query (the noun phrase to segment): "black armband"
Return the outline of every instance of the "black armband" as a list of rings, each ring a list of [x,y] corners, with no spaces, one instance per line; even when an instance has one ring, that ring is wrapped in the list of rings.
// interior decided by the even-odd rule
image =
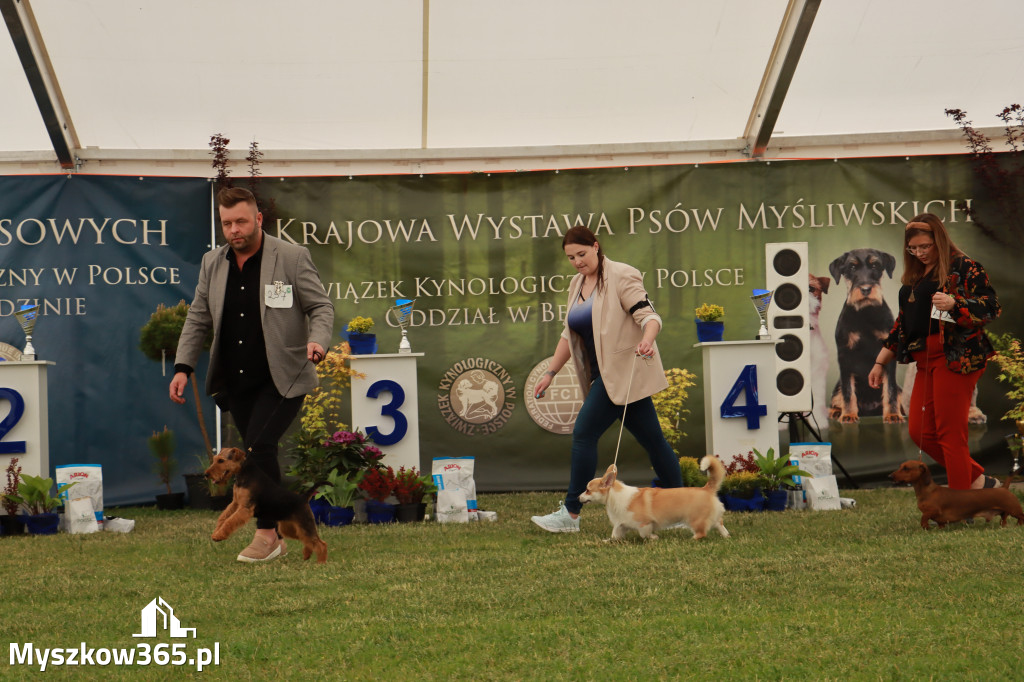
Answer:
[[[649,298],[645,298],[645,299],[637,303],[630,308],[629,313],[631,315],[635,313],[635,312],[644,308],[649,307],[655,312],[653,304],[650,302]]]

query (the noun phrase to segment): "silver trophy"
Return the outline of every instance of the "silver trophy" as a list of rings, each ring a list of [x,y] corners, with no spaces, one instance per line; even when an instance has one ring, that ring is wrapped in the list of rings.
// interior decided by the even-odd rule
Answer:
[[[15,315],[26,336],[27,342],[22,352],[22,360],[35,360],[36,356],[34,347],[32,343],[32,335],[37,318],[39,309],[38,304],[22,306],[20,310],[15,311]]]
[[[757,338],[760,340],[772,339],[767,328],[767,312],[772,298],[773,292],[768,290],[758,289],[754,289],[751,299],[759,317],[760,325]]]
[[[397,299],[395,305],[389,310],[394,316],[397,324],[402,330],[402,338],[399,347],[398,353],[411,353],[412,349],[407,334],[407,329],[411,321],[411,316],[415,303],[415,299]]]

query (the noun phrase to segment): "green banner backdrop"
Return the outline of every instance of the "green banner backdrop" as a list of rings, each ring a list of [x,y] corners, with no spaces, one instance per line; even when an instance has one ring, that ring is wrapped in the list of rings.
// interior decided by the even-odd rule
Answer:
[[[554,349],[562,327],[568,282],[573,272],[560,247],[565,229],[580,222],[594,230],[608,256],[642,269],[651,298],[667,324],[658,340],[665,365],[701,373],[692,310],[705,301],[725,306],[726,340],[752,339],[759,328],[750,290],[765,286],[765,245],[772,242],[807,241],[810,274],[829,277],[829,263],[851,249],[874,248],[896,256],[896,270],[881,282],[888,306],[895,311],[902,265],[902,232],[905,222],[918,212],[933,211],[945,221],[958,244],[986,266],[1008,311],[992,330],[1021,332],[1011,304],[1020,294],[1011,255],[979,231],[956,202],[979,208],[969,158],[962,156],[778,162],[449,175],[293,178],[263,185],[277,206],[266,227],[272,234],[309,246],[336,307],[339,330],[355,315],[374,317],[381,352],[396,352],[400,335],[385,314],[396,298],[416,298],[416,312],[409,334],[414,351],[424,352],[419,371],[421,446],[424,467],[435,456],[477,456],[476,479],[482,490],[557,489],[566,486],[573,396],[571,381],[549,402],[535,400],[530,389]],[[904,425],[883,425],[881,416],[863,416],[858,424],[824,424],[835,455],[855,477],[877,478],[916,452]],[[971,430],[973,450],[1000,470],[1009,468],[1003,437],[1010,425],[998,420],[1008,406],[991,367],[981,381],[979,405],[990,421]],[[837,379],[834,330],[846,293],[846,283],[833,281],[820,312],[821,333],[829,350],[825,370],[829,394]],[[703,396],[699,385],[690,391],[682,454],[704,454]],[[627,434],[619,463],[625,479],[638,483],[651,478],[646,456]],[[611,460],[616,445],[614,432],[603,440],[602,462]]]

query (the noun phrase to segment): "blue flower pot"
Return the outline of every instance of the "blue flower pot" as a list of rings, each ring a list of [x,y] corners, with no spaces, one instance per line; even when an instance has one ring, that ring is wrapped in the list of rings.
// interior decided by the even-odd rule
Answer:
[[[395,505],[373,500],[366,500],[366,509],[367,519],[369,523],[373,524],[392,523],[395,519]]]
[[[764,495],[765,501],[764,509],[768,511],[782,511],[786,509],[788,500],[788,492],[782,489],[769,491]]]
[[[377,351],[377,343],[375,334],[371,334],[354,332],[348,332],[348,340],[353,355],[362,355],[375,354]]]
[[[723,340],[724,330],[724,322],[720,321],[703,321],[695,318],[697,333],[698,342],[717,342]]]
[[[743,498],[723,493],[718,494],[727,511],[744,511],[746,512],[763,511],[765,506],[765,499],[762,494],[758,487],[750,498]]]
[[[31,515],[22,517],[29,532],[34,535],[51,535],[57,533],[59,524],[59,515],[56,513],[42,513],[44,514]]]
[[[325,510],[323,524],[329,526],[343,526],[352,524],[354,516],[354,511],[353,507],[338,507],[329,505]]]
[[[327,511],[331,506],[326,500],[319,498],[312,498],[309,503],[310,508],[316,523],[321,524],[326,523],[325,519]]]

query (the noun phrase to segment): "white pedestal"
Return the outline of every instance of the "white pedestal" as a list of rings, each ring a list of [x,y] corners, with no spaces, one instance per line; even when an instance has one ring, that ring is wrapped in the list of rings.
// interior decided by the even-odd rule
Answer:
[[[365,375],[365,378],[352,377],[352,427],[372,436],[376,445],[385,453],[384,464],[396,469],[403,466],[408,469],[414,467],[421,472],[419,447],[417,360],[423,353],[352,355],[349,363],[353,370]]]
[[[47,366],[56,365],[51,361],[0,361],[0,471],[5,470],[11,459],[17,456],[23,474],[47,477],[51,476],[49,464]]]
[[[706,447],[707,454],[716,454],[728,465],[736,455],[745,455],[755,448],[764,455],[770,447],[779,455],[779,441],[777,423],[776,355],[774,347],[778,340],[753,340],[699,343],[694,345],[702,351],[705,412]],[[740,416],[727,416],[737,412]]]

